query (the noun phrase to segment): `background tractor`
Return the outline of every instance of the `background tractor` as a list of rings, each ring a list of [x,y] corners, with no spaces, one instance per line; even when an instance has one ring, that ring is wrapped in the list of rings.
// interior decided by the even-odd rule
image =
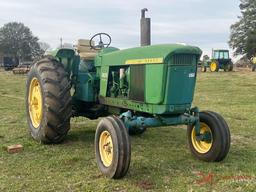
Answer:
[[[187,136],[190,149],[193,155],[197,158],[204,161],[221,161],[226,157],[230,146],[230,135],[229,128],[222,116],[214,112],[206,111],[201,111],[196,107],[191,108],[193,99],[197,74],[197,64],[201,55],[201,51],[198,47],[176,44],[150,45],[150,19],[145,17],[145,10],[143,8],[141,22],[141,47],[120,50],[114,47],[110,47],[111,37],[105,33],[96,34],[89,40],[79,40],[76,51],[69,49],[58,49],[49,56],[35,63],[28,74],[26,96],[26,108],[29,130],[34,139],[43,143],[61,143],[70,129],[70,117],[83,116],[93,120],[102,117],[98,124],[95,135],[95,146],[96,160],[98,167],[102,173],[110,178],[120,178],[126,175],[129,168],[131,156],[131,148],[129,134],[142,134],[147,127],[155,127],[179,125],[187,125]]]
[[[233,64],[229,54],[229,50],[213,50],[212,53],[212,57],[211,62],[209,67],[211,72],[217,72],[220,70],[218,69],[223,69],[225,72],[234,70],[233,69]]]
[[[207,70],[207,68],[209,68],[211,72],[217,72],[221,69],[222,69],[226,72],[228,71],[232,71],[233,69],[233,63],[229,55],[229,50],[217,50],[217,49],[212,51],[212,59],[211,59],[206,55],[204,56],[202,61],[201,70],[202,72],[206,72]]]

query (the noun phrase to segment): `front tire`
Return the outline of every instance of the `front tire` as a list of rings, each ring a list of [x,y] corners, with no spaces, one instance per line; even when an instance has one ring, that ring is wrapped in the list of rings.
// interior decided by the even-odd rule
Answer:
[[[121,178],[125,176],[129,168],[131,155],[131,149],[129,137],[128,132],[122,121],[118,117],[112,116],[104,118],[98,124],[95,136],[95,144],[96,160],[98,167],[103,174],[110,178],[117,179]]]
[[[221,161],[225,158],[229,151],[230,145],[230,135],[229,128],[227,124],[223,118],[218,114],[214,112],[206,111],[202,112],[201,111],[199,115],[200,121],[200,133],[203,135],[208,135],[208,140],[199,140],[196,138],[195,131],[195,126],[193,126],[189,125],[187,130],[188,142],[191,153],[197,158],[201,160],[210,162],[217,161],[215,162]]]
[[[56,60],[52,58],[45,58],[40,61],[36,63],[32,66],[30,71],[28,75],[26,87],[26,107],[28,127],[32,137],[36,140],[40,142],[47,143],[58,143],[62,141],[67,134],[70,128],[71,106],[71,98],[70,91],[71,85],[68,76],[63,67],[63,65]]]

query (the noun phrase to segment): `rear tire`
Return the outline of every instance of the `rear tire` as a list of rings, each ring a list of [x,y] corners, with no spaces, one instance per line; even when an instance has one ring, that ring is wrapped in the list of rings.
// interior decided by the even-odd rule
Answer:
[[[221,161],[225,158],[229,151],[230,145],[230,135],[229,128],[227,124],[223,118],[218,114],[214,112],[206,111],[199,113],[201,127],[200,128],[201,134],[211,133],[210,134],[210,139],[211,140],[207,141],[196,140],[194,126],[189,125],[187,130],[188,140],[189,147],[192,154],[197,158],[201,160],[210,162],[217,161],[215,162]]]
[[[233,71],[233,63],[231,62],[227,64],[224,69],[225,72],[229,72]]]
[[[62,141],[67,134],[70,128],[71,108],[71,98],[70,91],[71,85],[68,76],[63,67],[63,65],[56,60],[52,58],[44,58],[32,66],[30,71],[28,75],[26,87],[26,105],[27,119],[29,130],[31,134],[34,139],[40,142],[47,143],[58,143]]]
[[[229,70],[230,72],[233,71],[234,66],[235,65],[231,62]]]
[[[95,144],[96,160],[98,167],[103,174],[110,178],[117,179],[124,177],[128,171],[130,163],[131,153],[131,147],[128,133],[126,128],[121,120],[117,117],[113,116],[108,117],[104,118],[98,124],[95,136]]]

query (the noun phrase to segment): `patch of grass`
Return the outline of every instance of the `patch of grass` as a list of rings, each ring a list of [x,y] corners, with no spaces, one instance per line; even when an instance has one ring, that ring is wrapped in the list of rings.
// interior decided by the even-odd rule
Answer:
[[[194,159],[188,150],[185,126],[155,128],[149,129],[141,136],[131,137],[132,147],[132,156],[130,168],[126,178],[119,180],[111,180],[104,177],[97,168],[94,151],[94,134],[98,121],[92,121],[81,117],[72,119],[72,127],[65,141],[58,145],[42,145],[32,140],[28,133],[27,129],[24,100],[26,76],[14,75],[8,72],[0,71],[0,78],[0,191],[130,191],[256,191],[256,168],[255,164],[256,158],[256,142],[255,138],[256,132],[256,90],[255,73],[248,72],[214,73],[199,73],[195,95],[194,105],[199,106],[201,110],[210,110],[218,112],[223,115],[230,127],[232,138],[230,153],[224,161],[219,163],[207,163]],[[8,154],[2,147],[13,144],[21,144],[25,147],[23,152],[16,154]]]

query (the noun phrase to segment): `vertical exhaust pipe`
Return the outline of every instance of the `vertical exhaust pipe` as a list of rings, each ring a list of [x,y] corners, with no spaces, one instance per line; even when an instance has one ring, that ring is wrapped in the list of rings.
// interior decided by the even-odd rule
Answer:
[[[141,28],[141,46],[144,46],[151,45],[151,20],[150,18],[146,18],[145,16],[145,12],[149,10],[146,8],[145,8],[141,10],[141,18],[140,22]]]

